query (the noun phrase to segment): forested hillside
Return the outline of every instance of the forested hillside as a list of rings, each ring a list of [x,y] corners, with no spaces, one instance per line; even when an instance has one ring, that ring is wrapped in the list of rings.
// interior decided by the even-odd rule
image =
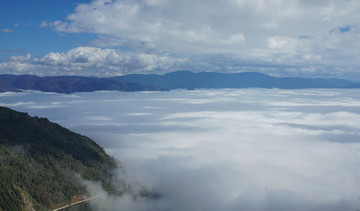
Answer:
[[[0,107],[0,210],[48,210],[64,204],[81,195],[86,194],[86,188],[81,181],[83,179],[101,182],[106,190],[111,189],[110,182],[113,170],[117,166],[112,158],[106,154],[102,148],[90,139],[84,136],[74,133],[67,129],[44,118],[32,117],[25,113],[17,112],[7,108]]]

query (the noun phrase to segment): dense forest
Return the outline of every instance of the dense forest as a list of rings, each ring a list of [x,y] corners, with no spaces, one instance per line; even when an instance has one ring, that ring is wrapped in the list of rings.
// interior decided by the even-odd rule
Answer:
[[[45,118],[32,117],[25,113],[17,112],[4,107],[0,107],[0,210],[47,210],[55,208],[70,202],[81,195],[87,194],[85,185],[80,180],[90,180],[100,182],[106,190],[111,190],[111,179],[113,170],[117,167],[115,162],[111,157],[106,154],[102,148],[89,138],[75,133],[57,124],[51,122]]]

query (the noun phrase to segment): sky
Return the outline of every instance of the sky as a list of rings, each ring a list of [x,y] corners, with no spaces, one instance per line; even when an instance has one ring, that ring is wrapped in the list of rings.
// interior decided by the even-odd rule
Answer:
[[[137,191],[119,197],[104,195],[91,203],[95,206],[100,206],[99,210],[129,210],[134,211],[157,210],[211,210],[289,211],[354,211],[360,209],[360,141],[360,96],[358,90],[327,90],[229,89],[188,91],[176,90],[165,92],[101,92],[64,94],[30,91],[18,93],[0,93],[0,105],[41,117],[45,117],[70,129],[93,139],[120,162],[123,171],[117,171],[118,179],[129,184],[132,191],[143,187],[162,196],[156,200],[148,200],[131,196]],[[95,195],[104,191],[96,184],[88,182],[87,187]]]
[[[69,75],[99,76],[103,77],[139,73],[155,73],[159,74],[179,70],[223,72],[232,72],[255,71],[277,76],[332,77],[355,79],[360,76],[359,64],[360,60],[360,2],[355,0],[195,0],[33,0],[2,0],[0,4],[0,74]]]

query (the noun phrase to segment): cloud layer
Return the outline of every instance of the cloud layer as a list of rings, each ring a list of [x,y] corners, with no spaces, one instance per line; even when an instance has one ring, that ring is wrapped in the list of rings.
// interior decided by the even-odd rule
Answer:
[[[29,71],[39,68],[37,61],[41,61],[47,65],[42,68],[59,71],[43,71],[42,74],[58,74],[113,75],[142,72],[166,72],[178,69],[186,69],[196,71],[221,71],[226,72],[249,71],[258,71],[276,75],[295,75],[353,77],[359,74],[359,51],[360,19],[359,15],[360,3],[356,0],[333,0],[307,1],[293,0],[289,1],[279,0],[227,0],[223,1],[211,0],[199,0],[195,2],[188,0],[94,0],[88,3],[78,4],[65,20],[42,21],[41,27],[49,27],[62,33],[89,33],[96,34],[98,38],[88,43],[87,47],[80,47],[64,52],[53,52],[22,64],[28,67],[20,69],[20,63],[3,62],[0,67],[1,71]],[[77,51],[93,52],[95,58],[86,58],[80,66]],[[107,53],[112,54],[111,58],[102,58]],[[91,47],[102,48],[101,50],[89,50]],[[100,63],[93,64],[95,60]]]
[[[80,4],[72,14],[67,17],[67,21],[53,22],[52,24],[56,30],[70,32],[88,32],[107,35],[132,43],[142,42],[150,48],[160,49],[168,52],[201,55],[206,55],[204,62],[208,62],[222,54],[230,55],[232,61],[241,60],[231,68],[238,70],[248,62],[256,66],[264,63],[276,66],[294,66],[293,71],[304,72],[321,72],[326,68],[330,68],[327,73],[344,70],[356,73],[359,59],[357,58],[359,46],[354,43],[359,43],[359,23],[355,21],[359,18],[358,10],[360,6],[359,1],[319,1],[315,3],[310,1],[287,1],[279,0],[275,1],[257,0],[253,1],[243,0],[211,1],[170,1],[166,0],[152,1],[118,1],[96,0],[88,4]],[[207,69],[214,70],[217,66],[210,63]],[[228,70],[225,62],[220,65],[223,69]],[[282,71],[292,71],[288,68]],[[271,68],[264,71],[271,72]]]
[[[133,199],[130,195],[123,198],[105,197],[95,201],[96,205],[106,205],[108,210],[123,208],[127,210],[274,210],[359,210],[359,185],[360,115],[359,111],[360,97],[357,90],[278,90],[244,89],[242,90],[213,90],[127,93],[113,92],[80,93],[73,95],[33,92],[0,94],[2,104],[34,115],[43,116],[93,138],[111,154],[121,160],[127,174],[118,176],[128,178],[162,195],[159,200]]]
[[[29,54],[22,56],[11,56],[8,61],[0,64],[0,69],[2,73],[25,74],[30,73],[40,75],[92,75],[105,77],[106,76],[122,75],[124,74],[140,72],[145,73],[150,71],[166,69],[178,67],[188,59],[179,57],[171,57],[167,54],[139,53],[123,52],[115,49],[91,47],[78,47],[62,53],[56,52],[51,52],[48,54],[34,58]]]

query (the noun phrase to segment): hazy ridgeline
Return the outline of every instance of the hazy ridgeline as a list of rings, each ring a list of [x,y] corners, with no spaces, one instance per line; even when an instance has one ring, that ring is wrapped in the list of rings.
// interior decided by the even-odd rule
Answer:
[[[224,89],[192,91],[177,90],[168,92],[137,92],[133,93],[115,92],[77,93],[71,95],[39,92],[7,93],[0,93],[0,104],[17,110],[29,112],[29,114],[45,117],[70,129],[93,138],[99,144],[105,147],[106,151],[120,160],[127,171],[126,175],[119,175],[134,184],[139,184],[163,196],[155,200],[125,196],[119,199],[112,196],[99,198],[93,202],[94,207],[101,205],[108,209],[143,210],[324,210],[360,210],[359,190],[360,166],[360,95],[358,90],[303,90],[247,89],[238,90]],[[102,191],[94,185],[89,185],[89,189],[95,192]]]

